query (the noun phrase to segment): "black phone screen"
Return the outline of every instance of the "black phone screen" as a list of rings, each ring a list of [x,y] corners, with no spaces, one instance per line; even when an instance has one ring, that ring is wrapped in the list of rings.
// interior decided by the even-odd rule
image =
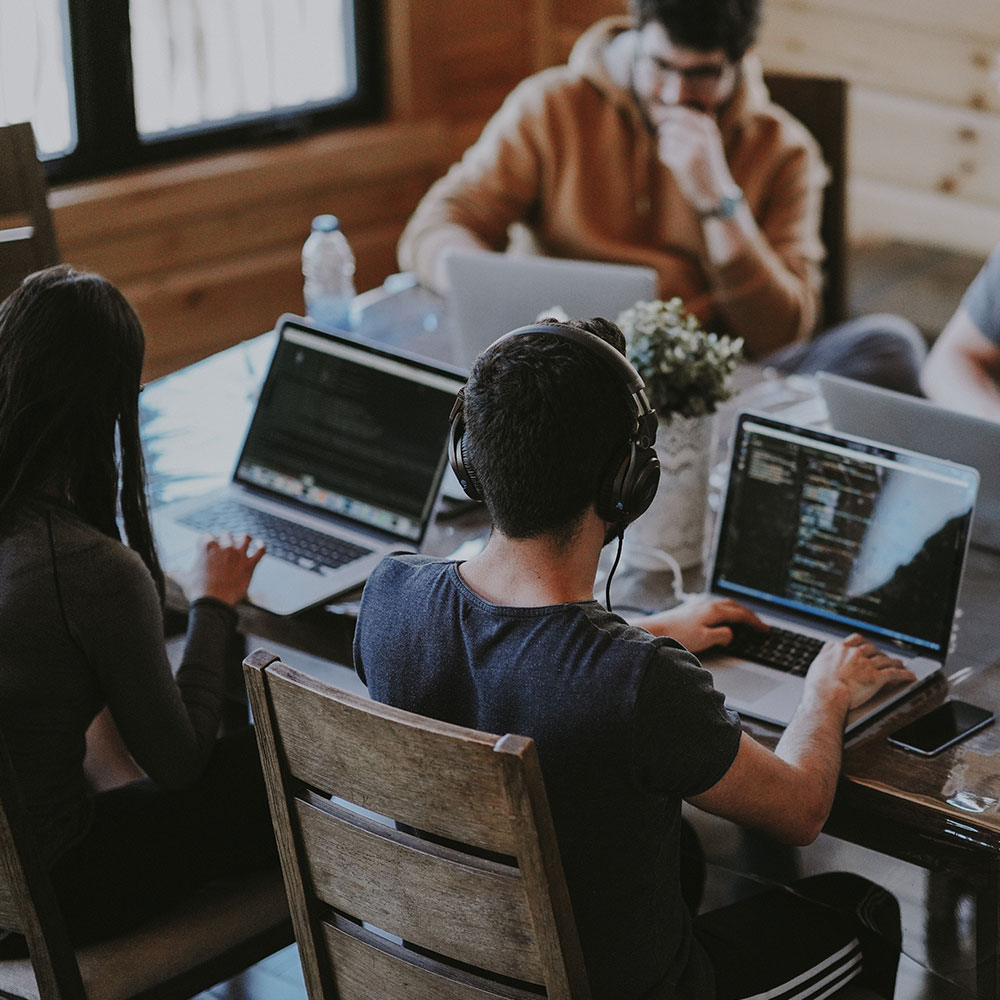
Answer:
[[[994,715],[991,711],[953,698],[889,735],[889,743],[928,757],[936,754],[993,721]]]

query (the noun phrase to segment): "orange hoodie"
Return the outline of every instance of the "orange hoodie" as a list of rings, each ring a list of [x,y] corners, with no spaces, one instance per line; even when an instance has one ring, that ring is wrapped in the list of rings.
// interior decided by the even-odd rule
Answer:
[[[708,258],[700,221],[657,154],[655,138],[645,126],[631,91],[611,76],[604,57],[610,40],[631,25],[625,18],[608,18],[592,26],[576,43],[568,64],[538,72],[516,87],[460,162],[431,187],[405,228],[399,247],[399,263],[431,287],[438,255],[458,241],[467,244],[469,236],[493,251],[507,249],[511,224],[524,223],[538,252],[553,256],[640,264],[654,267],[660,275],[660,296],[677,296],[711,328],[743,337],[752,357],[813,334],[818,317],[823,249],[818,235],[822,190],[828,176],[815,141],[801,124],[769,100],[758,59],[746,56],[737,90],[718,118],[728,163],[762,235],[725,267],[715,267]]]

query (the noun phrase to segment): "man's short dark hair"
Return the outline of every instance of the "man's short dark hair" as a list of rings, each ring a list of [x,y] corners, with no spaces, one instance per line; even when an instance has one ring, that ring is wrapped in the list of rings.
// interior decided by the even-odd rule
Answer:
[[[542,332],[500,341],[483,352],[475,363],[465,391],[466,453],[475,470],[495,526],[509,538],[530,538],[549,534],[565,545],[572,537],[583,513],[597,498],[600,481],[624,455],[634,418],[624,383],[608,364],[579,344]],[[605,340],[624,354],[624,338],[618,327],[608,320],[597,318],[569,323]]]
[[[630,12],[638,28],[655,21],[663,27],[674,44],[704,52],[723,49],[730,61],[737,62],[756,41],[760,26],[762,11],[762,0],[629,0]]]

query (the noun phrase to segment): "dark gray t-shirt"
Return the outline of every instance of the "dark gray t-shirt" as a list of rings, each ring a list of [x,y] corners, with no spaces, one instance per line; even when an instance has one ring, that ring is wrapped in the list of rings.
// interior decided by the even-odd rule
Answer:
[[[993,250],[985,264],[964,295],[961,305],[984,336],[1000,348],[1000,245]]]
[[[198,779],[216,740],[224,693],[223,669],[225,649],[236,620],[231,609],[215,601],[196,602],[190,618],[186,651],[175,682],[166,654],[161,609],[153,580],[137,553],[56,505],[41,502],[22,511],[0,541],[0,724],[35,824],[43,855],[50,863],[87,832],[92,815],[92,797],[84,777],[85,731],[96,714],[107,704],[134,759],[153,780],[167,787],[182,787]]]
[[[738,750],[741,728],[695,657],[673,642],[628,625],[593,601],[537,608],[498,606],[481,599],[464,584],[455,564],[422,556],[390,556],[379,565],[365,588],[355,639],[355,665],[374,699],[448,722],[489,732],[528,735],[536,742],[594,998],[710,997],[714,991],[708,960],[694,940],[679,886],[680,800],[708,789],[726,773]]]

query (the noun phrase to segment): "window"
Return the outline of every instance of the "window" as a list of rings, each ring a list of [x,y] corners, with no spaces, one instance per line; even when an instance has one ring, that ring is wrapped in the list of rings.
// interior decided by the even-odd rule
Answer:
[[[0,123],[31,119],[41,153],[53,178],[82,177],[182,155],[266,140],[376,117],[380,104],[376,3],[364,0],[7,0],[0,0]]]

